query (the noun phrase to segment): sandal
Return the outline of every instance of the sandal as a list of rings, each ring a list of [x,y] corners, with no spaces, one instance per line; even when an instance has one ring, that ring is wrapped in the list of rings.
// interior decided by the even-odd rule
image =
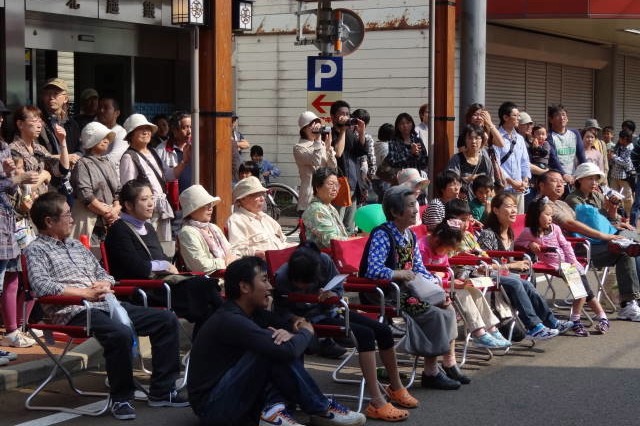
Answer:
[[[388,386],[383,386],[384,391],[391,401],[405,408],[415,408],[419,405],[419,401],[409,393],[407,389],[403,387],[397,390],[393,390],[390,385],[386,385]]]
[[[364,414],[371,419],[377,419],[385,421],[393,422],[402,421],[407,419],[409,415],[408,411],[396,408],[390,403],[388,403],[383,406],[379,408],[377,408],[370,404],[367,407]]]

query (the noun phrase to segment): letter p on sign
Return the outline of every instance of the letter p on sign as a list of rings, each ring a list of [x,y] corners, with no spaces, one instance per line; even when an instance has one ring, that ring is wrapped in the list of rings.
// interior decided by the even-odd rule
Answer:
[[[307,91],[342,91],[342,57],[325,57],[313,56],[308,58],[308,72]]]

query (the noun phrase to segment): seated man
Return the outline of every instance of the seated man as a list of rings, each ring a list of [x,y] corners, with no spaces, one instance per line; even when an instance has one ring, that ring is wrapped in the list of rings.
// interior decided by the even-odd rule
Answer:
[[[613,266],[615,265],[621,309],[618,314],[618,319],[628,320],[636,322],[640,321],[640,308],[636,300],[640,297],[640,285],[635,260],[624,253],[617,254],[610,251],[606,242],[615,239],[623,237],[615,234],[606,234],[590,227],[576,219],[576,214],[568,204],[560,199],[564,192],[564,182],[559,171],[550,170],[539,177],[538,184],[538,195],[548,197],[553,210],[553,222],[567,232],[578,233],[587,237],[600,240],[605,243],[591,245],[591,256],[593,263],[596,267]]]
[[[40,234],[28,247],[25,252],[31,286],[37,296],[55,295],[80,296],[91,303],[91,333],[103,347],[112,403],[111,412],[116,419],[123,420],[133,419],[137,416],[131,402],[135,390],[132,369],[132,335],[129,327],[111,319],[108,304],[103,299],[111,290],[114,279],[105,272],[91,252],[78,241],[70,238],[73,221],[66,197],[56,192],[50,192],[40,196],[34,203],[31,210],[31,217]],[[151,379],[148,404],[153,407],[185,407],[190,403],[174,389],[180,369],[178,323],[174,313],[136,306],[126,303],[122,303],[130,318],[137,335],[151,336],[153,372]],[[85,324],[87,312],[83,306],[64,306],[44,305],[44,309],[54,323],[81,326]]]
[[[258,412],[262,409],[259,425],[300,426],[285,410],[284,401],[295,402],[307,413],[311,415],[311,425],[361,425],[365,423],[364,415],[349,410],[324,396],[306,370],[301,356],[314,335],[312,325],[305,320],[296,322],[291,333],[275,325],[265,310],[269,305],[272,287],[268,280],[265,262],[256,256],[241,258],[228,265],[224,278],[226,294],[228,301],[209,318],[200,331],[193,344],[188,382],[189,397],[194,411],[205,425],[226,425],[257,420]]]

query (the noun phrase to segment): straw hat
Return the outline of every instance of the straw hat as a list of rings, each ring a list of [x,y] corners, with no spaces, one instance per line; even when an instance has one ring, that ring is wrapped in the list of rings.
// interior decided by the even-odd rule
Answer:
[[[82,144],[82,148],[86,153],[92,148],[102,141],[104,138],[108,138],[110,142],[113,142],[115,138],[115,133],[99,122],[94,121],[87,124],[82,130],[80,138]]]
[[[241,180],[237,183],[233,189],[233,200],[234,202],[247,196],[253,194],[261,192],[265,192],[268,190],[263,187],[258,178],[251,176]]]
[[[133,131],[140,127],[144,126],[148,126],[152,128],[152,134],[155,134],[157,130],[157,126],[154,124],[148,121],[146,117],[142,114],[131,114],[125,121],[123,125],[127,133],[125,139],[127,139]]]
[[[604,178],[604,174],[595,163],[586,162],[579,165],[575,170],[573,174],[576,180],[586,177],[591,176],[597,175],[601,178]]]
[[[398,171],[397,176],[398,183],[401,185],[410,186],[412,190],[418,189],[423,190],[429,185],[429,180],[421,176],[420,172],[414,168],[407,168]]]
[[[301,113],[298,119],[298,124],[300,130],[314,121],[319,119],[319,117],[314,113],[310,111],[306,111],[302,113]]]
[[[221,201],[220,197],[210,195],[202,185],[192,185],[180,194],[179,199],[182,210],[183,217],[186,217],[196,210],[211,203],[215,206],[217,204]]]

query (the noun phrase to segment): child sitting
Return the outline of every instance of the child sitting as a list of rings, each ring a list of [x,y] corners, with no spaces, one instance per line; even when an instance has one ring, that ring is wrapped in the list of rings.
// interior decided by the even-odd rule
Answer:
[[[260,180],[260,173],[258,165],[252,161],[246,161],[241,163],[238,170],[238,178],[241,180],[248,177],[254,176]]]
[[[480,291],[472,286],[468,280],[456,278],[452,281],[455,289],[455,297],[459,303],[463,315],[473,338],[474,345],[486,348],[505,348],[511,346],[510,342],[502,336],[496,326],[500,321],[493,313],[489,304]],[[434,228],[431,235],[425,237],[418,242],[423,261],[427,268],[431,265],[449,266],[449,253],[457,251],[462,240],[464,223],[457,219],[446,219]]]
[[[259,179],[265,183],[265,184],[269,184],[271,177],[276,177],[280,176],[281,171],[278,167],[267,160],[262,157],[264,157],[263,148],[259,145],[255,145],[251,147],[250,154],[251,159],[257,166],[259,170]]]
[[[485,220],[490,208],[491,200],[494,193],[494,184],[491,178],[485,175],[480,175],[474,179],[471,185],[471,189],[473,193],[473,198],[469,203],[470,211],[474,219],[481,222]]]
[[[525,223],[526,227],[515,242],[515,247],[525,247],[537,255],[539,261],[555,268],[559,268],[561,262],[566,262],[576,266],[580,274],[587,295],[586,299],[587,303],[595,313],[598,319],[596,330],[603,334],[609,330],[609,323],[605,312],[591,290],[583,267],[577,262],[575,254],[571,245],[564,236],[559,226],[552,223],[553,210],[547,197],[543,197],[531,203],[526,214]],[[581,322],[580,314],[586,298],[574,299],[571,311],[570,321],[574,323],[572,330],[577,336],[586,337],[590,334]]]

